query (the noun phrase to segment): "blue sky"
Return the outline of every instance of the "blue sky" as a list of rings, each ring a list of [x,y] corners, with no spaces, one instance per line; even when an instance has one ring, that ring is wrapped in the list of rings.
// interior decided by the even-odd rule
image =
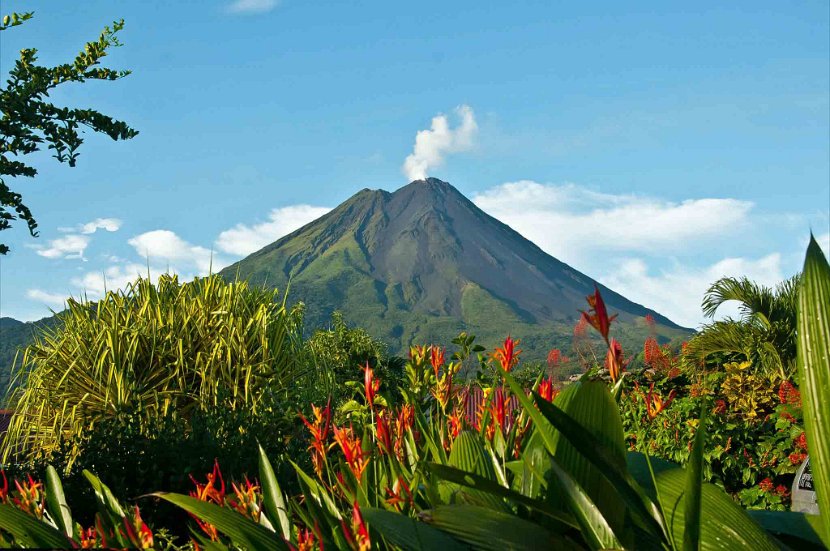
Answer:
[[[88,134],[76,169],[58,164],[45,152],[28,157],[41,173],[35,180],[13,181],[40,223],[41,236],[33,240],[19,224],[1,235],[13,252],[0,260],[0,315],[29,320],[41,318],[70,294],[97,298],[104,289],[122,286],[138,272],[173,270],[188,278],[233,262],[325,212],[364,187],[394,190],[422,173],[449,181],[488,212],[514,227],[548,252],[635,300],[690,326],[701,323],[699,303],[708,284],[724,275],[746,275],[770,285],[798,271],[811,227],[827,252],[830,234],[830,6],[826,1],[772,2],[619,3],[483,2],[353,3],[252,0],[152,2],[20,2],[4,0],[3,12],[35,10],[34,20],[0,34],[0,62],[4,79],[21,47],[38,47],[41,63],[64,63],[111,21],[124,17],[123,45],[106,58],[108,67],[132,69],[133,74],[119,82],[75,84],[51,96],[57,105],[88,106],[131,123],[141,134],[127,143]]]

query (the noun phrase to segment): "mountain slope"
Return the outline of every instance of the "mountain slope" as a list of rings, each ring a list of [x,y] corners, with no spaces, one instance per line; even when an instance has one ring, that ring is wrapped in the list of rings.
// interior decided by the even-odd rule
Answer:
[[[290,300],[301,300],[307,305],[306,318],[311,327],[325,324],[332,310],[340,309],[348,321],[361,326],[388,342],[393,351],[402,352],[411,343],[447,342],[463,329],[477,334],[485,345],[492,346],[509,333],[522,339],[526,357],[541,358],[552,345],[566,349],[580,310],[586,308],[585,296],[593,292],[595,281],[551,256],[501,222],[483,212],[448,183],[433,178],[414,182],[394,192],[364,189],[327,214],[220,272],[226,277],[247,279],[252,283],[285,288],[290,278]],[[599,284],[610,311],[620,314],[616,336],[639,345],[646,332],[644,316],[650,313],[657,322],[657,331],[664,339],[682,336],[691,332]]]

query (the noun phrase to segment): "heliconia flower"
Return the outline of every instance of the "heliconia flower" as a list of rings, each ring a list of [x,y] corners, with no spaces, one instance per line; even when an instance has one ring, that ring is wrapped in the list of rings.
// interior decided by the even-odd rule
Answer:
[[[447,417],[448,433],[452,439],[456,439],[462,428],[462,420],[464,416],[463,410],[456,409]]]
[[[211,502],[220,506],[224,506],[225,500],[225,484],[219,467],[218,460],[215,460],[213,472],[206,475],[208,480],[205,484],[201,484],[190,474],[190,478],[196,486],[196,490],[189,492],[190,496],[206,502]],[[203,521],[195,515],[191,514],[201,529],[210,537],[211,541],[218,541],[219,537],[216,527],[210,523]],[[217,480],[221,486],[216,488]]]
[[[367,528],[363,519],[357,502],[355,501],[353,505],[351,528],[346,524],[344,519],[340,521],[344,536],[352,549],[358,551],[367,551],[371,549],[371,542]]]
[[[373,371],[370,367],[367,360],[364,370],[364,383],[366,400],[372,410],[374,408],[374,402],[375,396],[380,386],[380,379],[375,379]]]
[[[386,503],[394,507],[400,512],[403,504],[410,507],[414,506],[414,500],[410,489],[403,477],[399,475],[391,488],[387,488],[386,491],[387,496]]]
[[[431,394],[433,395],[440,405],[442,410],[446,410],[447,405],[450,401],[453,395],[453,377],[454,375],[453,364],[450,365],[443,377],[437,380],[436,384],[430,390]]]
[[[608,342],[608,335],[611,322],[617,317],[617,313],[609,318],[606,307],[597,286],[595,284],[595,294],[585,297],[590,307],[589,312],[582,311],[582,315],[583,319],[597,330],[602,336],[605,341]]]
[[[439,372],[440,367],[444,364],[445,349],[437,346],[431,346],[430,349],[430,361],[434,371],[435,377],[438,378]]]
[[[45,510],[45,495],[42,490],[43,484],[34,480],[30,474],[27,477],[27,481],[22,484],[18,480],[13,481],[17,489],[17,497],[13,497],[11,500],[14,505],[21,510],[39,519],[43,518]]]
[[[616,339],[612,338],[606,355],[605,365],[613,382],[616,383],[619,379],[621,374],[625,369],[628,363],[623,354],[622,345]]]
[[[311,433],[312,439],[311,443],[308,449],[311,453],[312,462],[315,470],[318,476],[322,476],[323,467],[327,453],[328,447],[328,439],[331,417],[331,398],[329,398],[326,407],[321,409],[312,404],[312,408],[314,420],[311,422],[300,412],[299,416]]]
[[[521,343],[519,339],[514,340],[509,336],[505,339],[503,347],[497,347],[491,357],[495,359],[501,364],[501,367],[509,373],[518,362],[518,357],[522,351],[520,350],[515,350],[515,346]]]
[[[258,523],[260,519],[261,507],[260,501],[259,486],[250,482],[246,476],[244,488],[241,484],[232,483],[232,490],[235,496],[229,500],[229,505],[239,513],[250,518]]]
[[[407,433],[412,426],[414,421],[414,407],[410,404],[404,404],[401,407],[396,418],[395,425],[395,444],[394,442],[395,455],[401,460],[403,459],[403,455],[405,444],[405,440]]]
[[[80,529],[79,531],[80,547],[83,549],[95,549],[104,546],[98,542],[98,535],[96,529],[93,527],[91,527],[87,529]]]
[[[0,488],[0,502],[4,503],[8,503],[8,497],[9,499],[8,491],[9,487],[7,478],[4,470],[0,470],[0,475],[2,476],[3,484]]]
[[[135,548],[142,549],[153,549],[153,537],[152,532],[146,524],[141,518],[138,506],[134,507],[132,519],[125,517],[123,519],[123,530],[119,528],[119,532],[122,537],[126,537]]]
[[[553,379],[549,377],[540,381],[537,391],[542,398],[549,402],[552,402],[554,398],[555,398],[559,391],[554,388],[554,384]]]
[[[497,387],[495,391],[494,395],[489,407],[491,418],[495,424],[497,424],[503,436],[508,429],[507,425],[506,402],[504,393],[501,387]]]
[[[378,414],[376,418],[375,429],[376,427],[376,437],[381,453],[392,453],[393,449],[389,425],[387,418],[387,412],[382,410]]]
[[[669,406],[675,397],[676,391],[672,390],[669,395],[665,400],[658,394],[654,392],[654,383],[652,383],[648,393],[645,397],[648,418],[652,420]]]
[[[306,528],[297,528],[297,545],[295,548],[289,541],[288,546],[291,551],[316,551],[314,550],[324,551],[322,539],[317,521],[315,520],[314,530]]]
[[[362,450],[361,439],[354,434],[353,427],[343,428],[339,428],[334,426],[334,440],[340,447],[346,460],[347,464],[357,480],[360,481],[363,473],[369,461]]]

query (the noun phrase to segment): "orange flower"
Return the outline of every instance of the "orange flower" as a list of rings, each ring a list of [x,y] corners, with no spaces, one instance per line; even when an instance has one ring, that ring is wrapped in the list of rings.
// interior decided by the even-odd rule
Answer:
[[[399,512],[402,505],[407,505],[411,508],[414,504],[414,500],[410,489],[403,477],[399,475],[392,488],[387,488],[386,491],[387,496],[386,503],[395,507]]]
[[[322,551],[323,548],[321,539],[319,547],[316,545],[317,533],[319,529],[315,520],[315,530],[313,531],[307,528],[297,529],[297,547],[292,546],[289,542],[289,548],[293,551],[313,551],[318,548]]]
[[[37,482],[29,475],[27,475],[27,481],[22,484],[18,480],[13,481],[17,489],[17,496],[11,499],[12,503],[19,509],[42,520],[45,509],[45,494],[42,490],[43,486],[42,482]]]
[[[538,388],[538,392],[540,396],[548,402],[552,402],[554,398],[555,398],[559,391],[554,388],[553,378],[547,378],[540,381]]]
[[[800,435],[794,440],[794,442],[797,447],[806,451],[808,448],[806,437],[806,434],[803,430]]]
[[[589,313],[582,310],[582,315],[583,319],[597,330],[602,336],[607,343],[608,341],[608,334],[611,322],[617,317],[617,313],[609,318],[606,307],[597,286],[595,284],[595,294],[585,297],[590,307]]]
[[[518,339],[514,341],[509,335],[505,340],[503,347],[496,348],[491,357],[495,359],[501,364],[501,367],[509,373],[518,362],[518,357],[522,351],[520,350],[515,350],[515,346],[519,344],[520,340]]]
[[[318,477],[322,475],[323,467],[328,450],[327,441],[330,427],[331,413],[331,398],[329,398],[326,407],[322,409],[312,404],[312,408],[314,421],[310,422],[306,417],[299,413],[300,418],[309,430],[312,437],[312,441],[308,449],[311,453],[312,462]]]
[[[234,497],[229,502],[230,506],[243,516],[246,516],[258,523],[260,519],[261,508],[258,494],[259,486],[251,483],[246,476],[244,489],[241,484],[232,483],[232,489],[234,493]]]
[[[355,501],[353,505],[351,528],[346,524],[344,520],[341,520],[341,525],[345,537],[351,548],[357,551],[367,551],[371,549],[371,542],[367,528],[363,519],[357,502]]]
[[[374,402],[375,396],[380,386],[380,380],[374,378],[374,374],[367,360],[364,370],[364,383],[366,400],[372,410],[374,407]]]
[[[628,363],[624,358],[622,347],[620,343],[616,339],[612,338],[606,355],[605,365],[613,382],[616,383],[619,379],[621,374],[625,369]]]
[[[503,436],[509,429],[507,425],[509,420],[507,416],[505,395],[503,389],[500,387],[495,389],[495,392],[489,406],[489,410],[491,418],[491,422],[497,424]]]
[[[654,383],[651,383],[649,391],[645,397],[648,418],[652,420],[669,406],[675,397],[676,394],[675,389],[671,391],[667,399],[665,400],[658,394],[654,392]]]
[[[456,439],[462,428],[463,410],[455,409],[452,414],[448,416],[447,420],[448,426],[448,432],[452,439]]]
[[[190,475],[191,479],[196,486],[196,490],[189,492],[189,495],[205,502],[212,502],[217,505],[224,506],[225,500],[225,484],[219,467],[218,460],[215,460],[213,472],[207,475],[207,481],[204,485],[197,482],[194,477]],[[203,521],[196,516],[191,514],[203,531],[210,537],[211,541],[218,541],[218,533],[216,527],[209,523]],[[220,485],[219,488],[216,488],[217,479]]]
[[[562,363],[566,363],[570,360],[566,357],[564,357],[559,349],[554,348],[550,350],[547,356],[547,364],[549,368],[553,368],[558,366]]]
[[[123,522],[126,534],[119,528],[120,534],[128,539],[133,544],[134,548],[143,549],[149,549],[153,548],[153,537],[152,532],[146,524],[141,518],[139,508],[136,506],[133,511],[133,518],[131,519],[124,517]]]
[[[444,364],[445,349],[437,346],[431,346],[430,349],[430,361],[434,371],[435,377],[438,378],[439,372],[440,367]]]
[[[363,452],[361,444],[361,439],[354,434],[353,427],[345,428],[339,428],[334,426],[334,439],[340,447],[345,457],[347,464],[357,480],[360,481],[363,473],[368,463],[368,459]]]

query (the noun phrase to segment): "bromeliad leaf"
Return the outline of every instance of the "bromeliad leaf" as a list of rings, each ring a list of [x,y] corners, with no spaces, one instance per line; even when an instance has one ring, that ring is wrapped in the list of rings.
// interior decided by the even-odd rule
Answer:
[[[49,513],[60,531],[70,539],[73,535],[73,524],[71,511],[66,501],[61,482],[59,477],[56,471],[52,465],[48,465],[46,472],[46,497]]]
[[[45,523],[7,504],[0,504],[0,528],[13,536],[16,544],[20,546],[39,548],[54,548],[59,549],[72,547],[71,542],[59,531]]]
[[[259,471],[265,510],[270,520],[278,524],[283,538],[287,540],[291,538],[291,527],[286,504],[270,462],[267,457],[261,445],[259,445]]]
[[[428,551],[434,549],[454,551],[467,549],[467,547],[444,532],[413,518],[376,508],[367,508],[362,510],[363,516],[368,523],[371,529],[380,533],[387,542],[408,551]]]

